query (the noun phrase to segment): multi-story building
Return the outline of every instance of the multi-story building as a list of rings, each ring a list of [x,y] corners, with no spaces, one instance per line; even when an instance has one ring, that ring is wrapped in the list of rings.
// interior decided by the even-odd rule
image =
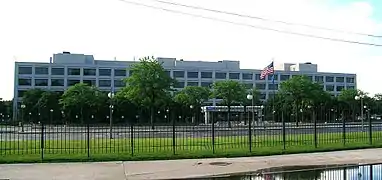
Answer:
[[[235,80],[243,82],[249,88],[257,88],[261,93],[261,99],[265,100],[278,90],[280,82],[285,81],[296,75],[305,75],[313,81],[322,83],[322,88],[335,96],[343,89],[352,89],[356,88],[356,74],[332,73],[317,72],[317,64],[307,63],[303,63],[295,64],[287,63],[279,65],[275,64],[275,81],[274,85],[270,76],[264,80],[260,80],[260,69],[240,69],[240,61],[235,61],[225,60],[216,62],[175,60],[175,58],[158,58],[170,76],[177,79],[178,83],[173,88],[181,89],[187,86],[200,86],[209,87],[213,82],[221,80]],[[95,60],[92,55],[76,54],[72,54],[69,52],[62,52],[64,53],[54,54],[48,63],[34,62],[15,62],[14,91],[14,110],[17,110],[24,92],[32,88],[39,88],[53,91],[62,92],[72,85],[82,82],[99,87],[102,91],[117,91],[125,85],[123,79],[130,75],[129,67],[138,61]],[[211,104],[215,104],[216,100],[212,100]]]

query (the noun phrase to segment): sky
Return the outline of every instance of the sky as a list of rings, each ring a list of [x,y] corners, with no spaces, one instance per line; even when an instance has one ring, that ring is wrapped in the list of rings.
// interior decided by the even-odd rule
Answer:
[[[0,98],[9,99],[13,98],[14,61],[41,62],[48,62],[51,55],[64,51],[69,51],[73,53],[92,54],[97,60],[132,60],[143,56],[172,57],[187,60],[203,60],[208,61],[231,60],[239,60],[242,68],[262,69],[274,58],[275,63],[297,62],[310,62],[318,64],[319,71],[328,72],[357,73],[358,88],[373,94],[382,92],[382,83],[378,82],[380,68],[382,64],[382,47],[369,46],[330,41],[285,34],[184,15],[134,5],[118,0],[0,0]],[[250,0],[165,0],[174,2],[278,20],[369,34],[382,35],[382,11],[378,11],[382,6],[382,1],[374,0]],[[377,44],[382,44],[382,38],[376,38],[343,33],[310,29],[298,26],[290,26],[253,19],[242,18],[162,4],[148,0],[128,0],[154,6],[241,23],[287,31]]]

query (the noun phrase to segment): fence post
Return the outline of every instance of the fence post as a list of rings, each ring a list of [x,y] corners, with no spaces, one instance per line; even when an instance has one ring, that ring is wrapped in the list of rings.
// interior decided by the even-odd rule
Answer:
[[[286,127],[284,115],[284,110],[283,108],[281,112],[282,124],[282,134],[283,146],[283,150],[286,150],[286,129],[285,125]]]
[[[175,129],[176,131],[175,122],[176,117],[172,117],[172,143],[173,155],[177,154],[176,153],[176,136]]]
[[[248,119],[248,135],[249,151],[252,152],[252,128],[251,130],[252,123],[252,119]],[[246,106],[244,106],[244,118],[246,118]],[[253,110],[253,105],[252,107],[252,112]]]
[[[370,115],[370,109],[368,109],[368,113],[369,127],[369,142],[371,146],[373,143],[373,134],[372,127],[372,123]]]
[[[314,143],[316,149],[318,147],[317,132],[317,120],[315,112],[315,109],[313,109],[312,116],[314,123]]]
[[[346,143],[346,124],[344,116],[344,112],[342,110],[342,124],[343,122],[342,126],[343,140],[343,144],[345,147]]]
[[[215,134],[214,119],[214,114],[211,115],[212,119],[211,117],[212,121],[212,149],[214,155],[215,153]]]
[[[131,156],[134,156],[134,127],[133,122],[131,122],[130,127],[130,140],[131,152]],[[138,121],[138,117],[137,115],[137,119]]]
[[[41,140],[41,159],[43,162],[44,156],[44,123],[40,118],[41,126],[41,136],[40,134],[41,138],[40,136]]]
[[[90,125],[89,118],[87,118],[87,157],[90,158]],[[92,119],[94,117],[92,114]]]

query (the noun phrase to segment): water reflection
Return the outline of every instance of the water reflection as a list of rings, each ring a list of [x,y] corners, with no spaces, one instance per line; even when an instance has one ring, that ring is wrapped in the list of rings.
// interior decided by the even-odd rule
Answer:
[[[355,166],[339,168],[327,169],[321,169],[302,171],[295,171],[282,173],[255,175],[233,176],[230,177],[212,178],[210,180],[214,179],[217,180],[382,180],[382,164],[378,165],[371,165]]]

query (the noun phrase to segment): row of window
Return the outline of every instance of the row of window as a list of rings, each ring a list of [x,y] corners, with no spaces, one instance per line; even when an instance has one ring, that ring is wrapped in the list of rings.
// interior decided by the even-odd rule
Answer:
[[[209,79],[213,78],[213,72],[200,72],[194,71],[196,72],[189,71],[187,72],[183,71],[175,70],[172,77],[177,78],[185,78],[187,75],[187,78],[199,78],[199,73],[201,78],[205,79]],[[215,72],[215,79],[231,79],[236,80],[240,79],[247,80],[253,80],[253,73],[237,73],[233,72],[229,73],[225,72]],[[326,82],[340,82],[355,83],[355,77],[347,77],[321,76],[313,76],[306,76],[313,81],[320,82],[324,82],[324,77]],[[72,76],[97,76],[97,68],[83,68],[83,72],[81,75],[81,68],[67,68],[67,75]],[[49,75],[49,67],[35,67],[35,75]],[[51,69],[51,75],[65,75],[65,68],[53,67]],[[296,76],[298,75],[275,74],[274,80],[286,81],[292,77],[290,76]],[[114,76],[121,77],[125,77],[127,72],[126,69],[114,69]],[[111,76],[111,69],[104,69],[100,68],[98,71],[98,76]],[[32,74],[32,67],[19,67],[19,74]],[[260,74],[255,74],[255,79],[260,81]],[[268,80],[272,80],[273,78],[272,76],[268,76]],[[166,71],[167,74],[170,75],[170,71]],[[129,74],[132,74],[131,70]]]
[[[64,79],[50,79],[51,83],[51,86],[56,87],[63,87],[65,84]],[[32,80],[27,78],[19,78],[18,85],[21,86],[31,86],[32,84]],[[34,79],[34,82],[35,86],[48,86],[48,79]],[[98,80],[98,86],[101,87],[111,87],[111,80]],[[72,86],[76,84],[81,82],[80,80],[72,79],[68,79],[67,82],[67,86]],[[124,87],[125,85],[124,81],[122,80],[114,80],[114,86],[117,87]],[[83,80],[83,83],[87,84],[91,86],[96,86],[96,80]]]
[[[83,68],[83,72],[81,75],[81,68],[67,68],[67,75],[72,76],[70,75],[77,76],[82,76],[80,75],[87,76],[96,76],[97,74],[97,69],[95,68]],[[48,75],[49,73],[49,68],[47,67],[35,67],[35,74],[38,75]],[[61,67],[52,67],[51,70],[51,75],[65,75],[65,68]],[[32,67],[19,67],[18,72],[19,70],[19,74],[24,74],[22,75],[28,74],[28,75],[32,74]],[[98,69],[99,76],[106,76],[110,77],[111,75],[111,69],[110,69],[104,68],[106,69]],[[126,69],[114,69],[114,76],[126,77]],[[132,73],[131,71],[130,74]]]

